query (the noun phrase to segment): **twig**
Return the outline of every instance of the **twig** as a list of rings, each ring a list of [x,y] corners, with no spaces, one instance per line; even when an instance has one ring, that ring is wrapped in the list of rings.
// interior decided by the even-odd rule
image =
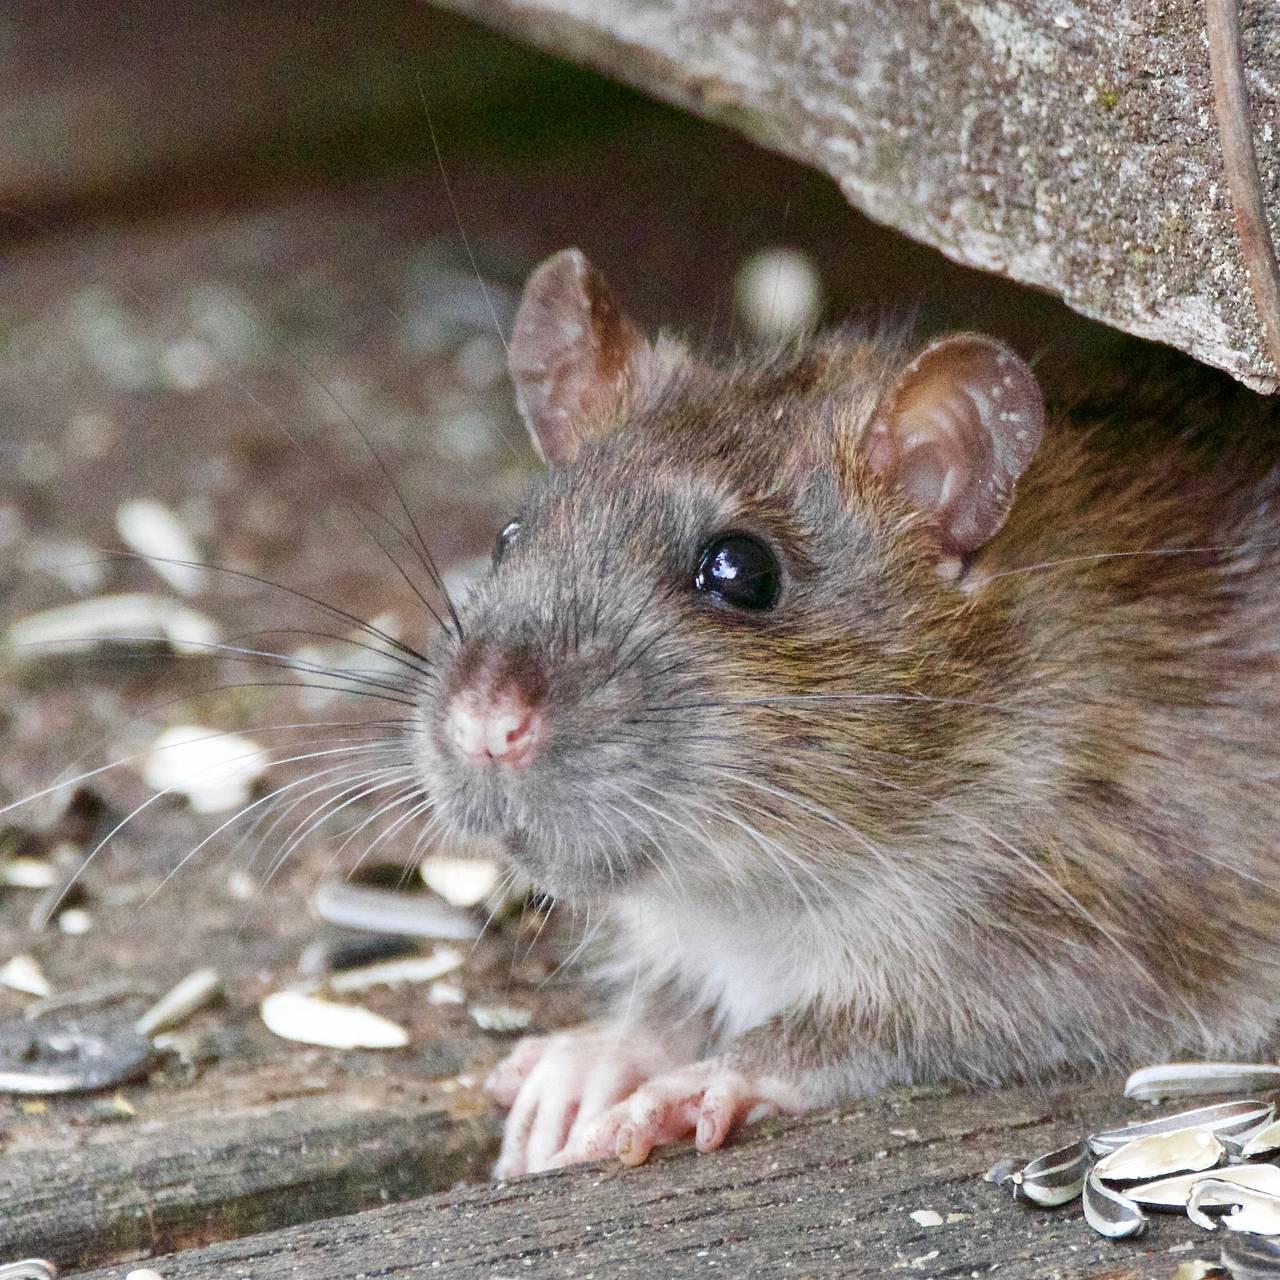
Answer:
[[[1272,363],[1280,377],[1280,270],[1268,226],[1253,140],[1248,94],[1245,81],[1238,0],[1205,0],[1211,74],[1225,170],[1244,261]]]

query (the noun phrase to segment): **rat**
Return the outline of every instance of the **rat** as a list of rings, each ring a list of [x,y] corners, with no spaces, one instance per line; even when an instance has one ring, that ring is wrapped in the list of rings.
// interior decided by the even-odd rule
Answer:
[[[585,904],[615,1013],[584,1028],[522,1040],[487,1081],[508,1112],[497,1177],[608,1156],[639,1165],[655,1147],[690,1138],[706,1153],[752,1118],[837,1104],[894,1083],[952,1080],[985,1086],[1188,1051],[1217,1055],[1256,1051],[1277,1019],[1280,560],[1272,469],[1210,464],[1177,440],[1143,451],[1049,419],[1036,374],[1007,344],[977,333],[953,333],[914,348],[903,334],[835,330],[765,353],[713,361],[669,336],[647,339],[582,253],[565,250],[529,278],[510,337],[509,366],[521,413],[544,464],[451,627],[437,632],[414,718],[417,771],[447,825],[501,840],[513,862],[555,899]]]

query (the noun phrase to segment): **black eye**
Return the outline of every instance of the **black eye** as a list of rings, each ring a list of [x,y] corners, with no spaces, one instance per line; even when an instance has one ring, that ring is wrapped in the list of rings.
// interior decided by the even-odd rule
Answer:
[[[492,554],[492,561],[494,568],[501,562],[508,548],[518,535],[521,526],[519,520],[513,519],[498,534]]]
[[[717,535],[702,550],[693,582],[694,591],[707,594],[737,607],[760,611],[772,609],[776,605],[781,589],[781,568],[772,550],[758,538],[744,533],[731,532]]]

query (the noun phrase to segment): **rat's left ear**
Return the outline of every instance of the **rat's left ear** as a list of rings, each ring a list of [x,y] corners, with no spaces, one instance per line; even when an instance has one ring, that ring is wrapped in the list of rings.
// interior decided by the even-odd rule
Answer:
[[[981,335],[964,333],[944,337],[925,348],[904,370],[882,400],[862,440],[863,459],[870,471],[893,484],[909,501],[931,519],[944,555],[961,555],[978,549],[1000,529],[1012,504],[1015,486],[1034,454],[1043,434],[1044,408],[1041,389],[1027,365],[1005,345]]]
[[[521,414],[542,460],[552,464],[570,461],[585,440],[610,426],[624,413],[632,390],[649,362],[653,349],[631,320],[624,314],[603,277],[578,249],[566,249],[542,263],[528,280],[517,312],[508,353],[508,364]]]

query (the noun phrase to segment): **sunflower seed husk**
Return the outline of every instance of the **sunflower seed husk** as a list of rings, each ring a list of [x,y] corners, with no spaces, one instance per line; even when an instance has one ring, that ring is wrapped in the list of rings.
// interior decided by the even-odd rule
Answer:
[[[200,814],[211,814],[242,808],[249,799],[256,784],[266,772],[270,760],[263,748],[245,736],[218,732],[199,725],[184,725],[167,730],[156,739],[143,761],[140,772],[144,781],[157,792],[170,792],[185,796],[194,811]]]
[[[1240,1156],[1247,1158],[1270,1153],[1280,1148],[1280,1122],[1273,1121],[1257,1128],[1250,1132],[1240,1148]]]
[[[1183,1171],[1203,1171],[1215,1167],[1224,1155],[1224,1147],[1209,1129],[1201,1127],[1193,1127],[1139,1137],[1103,1158],[1094,1166],[1093,1175],[1108,1181],[1123,1181],[1153,1179]]]
[[[1001,1185],[1009,1179],[1017,1169],[1017,1162],[1009,1157],[1001,1157],[983,1176],[983,1180],[994,1185]]]
[[[1208,1129],[1229,1147],[1229,1139],[1238,1134],[1251,1133],[1260,1125],[1268,1124],[1274,1115],[1274,1104],[1245,1099],[1215,1104],[1160,1117],[1156,1119],[1090,1135],[1087,1142],[1096,1156],[1106,1156],[1138,1138],[1194,1127]]]
[[[434,1005],[453,1005],[466,1003],[466,992],[455,984],[441,981],[431,983],[427,996],[429,1002]]]
[[[396,934],[345,933],[320,937],[308,945],[300,957],[297,966],[300,975],[311,978],[324,978],[331,974],[417,954],[419,945],[417,940]]]
[[[116,511],[116,527],[122,539],[130,549],[146,559],[151,568],[180,593],[190,595],[200,589],[204,575],[200,552],[186,527],[171,509],[158,501],[139,499],[122,502]]]
[[[56,1280],[57,1270],[53,1263],[42,1259],[27,1259],[7,1264],[0,1264],[0,1280]]]
[[[1219,1062],[1186,1062],[1156,1065],[1136,1071],[1127,1078],[1124,1091],[1126,1097],[1155,1102],[1174,1097],[1236,1092],[1257,1092],[1280,1085],[1280,1064],[1243,1064]]]
[[[264,1023],[274,1034],[289,1040],[324,1047],[344,1049],[359,1048],[401,1048],[409,1044],[409,1036],[403,1027],[367,1009],[328,1001],[300,992],[287,990],[270,994],[260,1004],[260,1014]]]
[[[1271,1236],[1280,1235],[1280,1195],[1237,1186],[1221,1179],[1209,1176],[1196,1183],[1187,1201],[1187,1214],[1192,1221],[1208,1230],[1216,1229],[1217,1222],[1202,1211],[1204,1206],[1220,1207],[1225,1204],[1234,1208],[1220,1221],[1231,1230]]]
[[[503,873],[503,868],[494,861],[478,858],[462,858],[436,853],[424,859],[419,868],[422,879],[429,888],[451,905],[460,908],[474,907],[485,901],[494,891]]]
[[[1164,1208],[1184,1208],[1195,1184],[1206,1179],[1204,1173],[1189,1173],[1129,1188],[1126,1192],[1127,1196],[1140,1204]],[[1227,1166],[1214,1172],[1211,1179],[1239,1187],[1244,1187],[1280,1196],[1280,1168],[1268,1164]],[[1202,1199],[1201,1204],[1210,1202]]]
[[[52,863],[43,859],[27,856],[17,856],[0,862],[0,886],[29,889],[46,889],[58,881],[59,873]]]
[[[1089,1158],[1086,1144],[1081,1140],[1037,1158],[1009,1177],[1016,1198],[1027,1200],[1043,1207],[1053,1207],[1067,1203],[1081,1195],[1088,1170]]]
[[[31,956],[24,954],[17,954],[0,967],[0,984],[12,990],[39,997],[49,997],[52,993],[52,988],[36,960]]]
[[[179,601],[142,592],[96,597],[61,606],[17,620],[9,627],[6,638],[9,646],[19,657],[36,662],[52,653],[65,654],[87,653],[111,643],[134,646],[166,642],[178,653],[207,654],[220,638],[220,630],[213,621]]]
[[[211,968],[202,968],[187,975],[137,1019],[134,1030],[141,1036],[151,1036],[180,1025],[193,1013],[211,1003],[221,991],[221,979],[217,971]]]
[[[487,1006],[471,1005],[467,1010],[473,1020],[481,1029],[498,1033],[511,1033],[526,1029],[532,1021],[532,1011],[512,1006],[500,1005]]]
[[[480,934],[481,924],[469,913],[450,906],[426,894],[417,895],[334,880],[323,883],[317,887],[312,899],[313,910],[328,923],[361,930],[451,941],[474,941]]]
[[[1147,1217],[1133,1200],[1105,1185],[1095,1170],[1087,1176],[1082,1195],[1082,1207],[1085,1218],[1091,1228],[1099,1234],[1109,1238],[1123,1238],[1135,1236],[1145,1231],[1149,1224]]]
[[[1232,1280],[1273,1280],[1280,1275],[1280,1243],[1272,1238],[1246,1234],[1237,1234],[1224,1239],[1220,1255],[1222,1264],[1226,1269]]]
[[[70,1025],[45,1026],[22,1022],[0,1026],[0,1092],[43,1095],[93,1091],[122,1084],[144,1075],[157,1056],[151,1043],[130,1029],[113,1027],[93,1031]]]
[[[378,985],[395,986],[410,983],[424,983],[433,981],[459,968],[464,960],[463,954],[452,947],[436,947],[432,955],[390,960],[339,973],[330,978],[328,986],[335,992],[341,993],[365,990]]]

